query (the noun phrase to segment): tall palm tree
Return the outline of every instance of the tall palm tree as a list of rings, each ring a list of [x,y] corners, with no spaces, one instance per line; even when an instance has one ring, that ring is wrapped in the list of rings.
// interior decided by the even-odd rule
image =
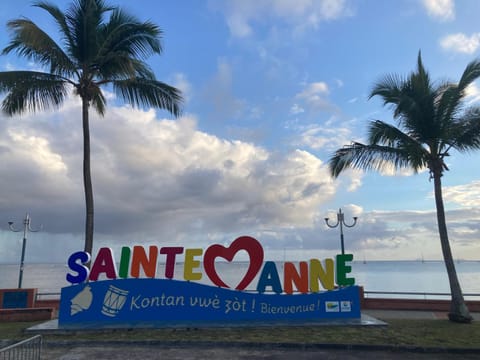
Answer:
[[[16,71],[0,72],[0,92],[7,92],[6,96],[2,103],[2,111],[9,115],[21,114],[26,111],[37,111],[61,106],[67,97],[71,88],[81,99],[84,148],[83,153],[83,174],[86,209],[85,234],[85,251],[91,254],[93,245],[94,217],[94,207],[90,165],[89,110],[91,106],[101,116],[105,114],[106,100],[101,90],[102,86],[109,85],[120,98],[135,106],[150,106],[164,109],[176,116],[180,115],[182,99],[180,91],[175,88],[157,80],[152,70],[144,61],[148,57],[162,52],[161,39],[162,31],[158,26],[150,22],[141,22],[117,7],[108,6],[103,0],[74,0],[64,13],[52,3],[41,1],[36,2],[32,5],[49,13],[59,28],[61,44],[56,41],[29,19],[21,18],[9,21],[7,25],[11,33],[11,41],[3,50],[3,54],[15,53],[44,67],[47,71]]]
[[[449,279],[451,293],[450,320],[460,322],[470,322],[472,318],[465,303],[457,275],[449,242],[442,193],[442,177],[448,169],[445,159],[453,149],[463,153],[480,149],[480,107],[467,107],[463,100],[468,86],[480,76],[480,61],[476,60],[469,63],[458,83],[446,82],[433,84],[424,66],[419,52],[416,71],[405,78],[397,75],[388,75],[375,84],[369,98],[380,96],[384,104],[392,107],[393,115],[398,127],[379,120],[371,121],[368,127],[368,144],[354,142],[336,151],[329,160],[329,165],[332,176],[338,177],[341,172],[348,168],[379,171],[393,165],[395,169],[410,168],[416,173],[424,168],[429,170],[430,180],[433,179],[438,228],[442,251]]]

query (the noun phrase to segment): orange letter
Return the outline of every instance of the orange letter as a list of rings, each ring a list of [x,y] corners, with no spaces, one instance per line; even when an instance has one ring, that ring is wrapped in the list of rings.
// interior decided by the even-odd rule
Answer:
[[[294,282],[298,291],[302,293],[308,293],[308,266],[307,262],[299,262],[300,270],[300,276],[295,268],[295,264],[291,262],[284,262],[284,291],[288,294],[293,294],[293,284]]]
[[[154,278],[156,273],[158,250],[157,246],[149,246],[149,254],[148,259],[145,250],[142,246],[134,246],[131,267],[131,276],[136,278],[140,277],[140,266],[141,266],[146,276],[147,277]]]

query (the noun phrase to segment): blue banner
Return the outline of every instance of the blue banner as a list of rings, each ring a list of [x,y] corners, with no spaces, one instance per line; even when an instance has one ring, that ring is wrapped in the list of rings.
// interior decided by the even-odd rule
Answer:
[[[229,326],[250,324],[289,323],[296,321],[307,322],[325,321],[329,319],[360,318],[360,307],[359,290],[357,286],[343,287],[335,290],[308,294],[262,294],[245,292],[191,282],[165,279],[126,279],[89,282],[62,288],[59,318],[59,328],[121,328],[205,325],[209,326],[220,325]]]

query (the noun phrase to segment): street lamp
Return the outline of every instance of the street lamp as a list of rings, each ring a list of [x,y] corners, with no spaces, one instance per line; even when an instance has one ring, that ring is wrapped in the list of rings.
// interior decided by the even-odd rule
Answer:
[[[354,227],[356,224],[358,217],[353,217],[354,222],[352,223],[354,224],[349,225],[345,222],[344,215],[342,212],[341,207],[336,215],[337,215],[337,220],[336,224],[333,225],[329,224],[329,218],[324,218],[325,221],[327,226],[331,228],[335,228],[339,226],[340,226],[341,251],[342,255],[346,254],[345,253],[344,247],[344,243],[343,226],[350,228]]]
[[[41,230],[42,226],[38,229],[37,230],[33,230],[30,226],[30,216],[29,218],[28,212],[25,216],[23,223],[23,238],[22,249],[20,266],[19,273],[18,288],[22,288],[22,282],[24,266],[24,262],[26,246],[27,236],[28,232],[37,232]],[[8,222],[10,230],[14,232],[19,232],[22,230],[16,230],[13,226],[13,222],[10,221]]]

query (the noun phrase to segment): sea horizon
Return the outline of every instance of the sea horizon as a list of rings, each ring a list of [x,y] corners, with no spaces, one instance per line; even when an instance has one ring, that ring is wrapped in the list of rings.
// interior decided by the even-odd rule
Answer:
[[[356,260],[351,263],[352,270],[349,276],[355,279],[355,284],[364,288],[365,292],[404,293],[417,293],[423,298],[428,294],[450,294],[447,272],[443,260],[374,260],[370,261]],[[39,293],[59,293],[62,287],[70,286],[66,279],[67,273],[72,272],[65,263],[45,263],[41,264],[25,263],[22,288],[37,288]],[[480,260],[466,260],[455,263],[459,280],[464,294],[476,294],[471,300],[480,300]],[[216,269],[219,275],[230,288],[235,288],[246,272],[248,262],[240,261],[229,263],[225,261],[216,263]],[[0,264],[0,288],[18,288],[19,264]],[[183,262],[176,262],[173,279],[183,281]],[[156,279],[165,279],[165,263],[158,263],[155,275]],[[196,282],[214,286],[200,265],[195,271],[202,273],[202,279]],[[259,273],[245,290],[255,291]],[[283,261],[276,261],[279,277],[283,278]],[[105,276],[100,274],[99,281],[105,280]]]

